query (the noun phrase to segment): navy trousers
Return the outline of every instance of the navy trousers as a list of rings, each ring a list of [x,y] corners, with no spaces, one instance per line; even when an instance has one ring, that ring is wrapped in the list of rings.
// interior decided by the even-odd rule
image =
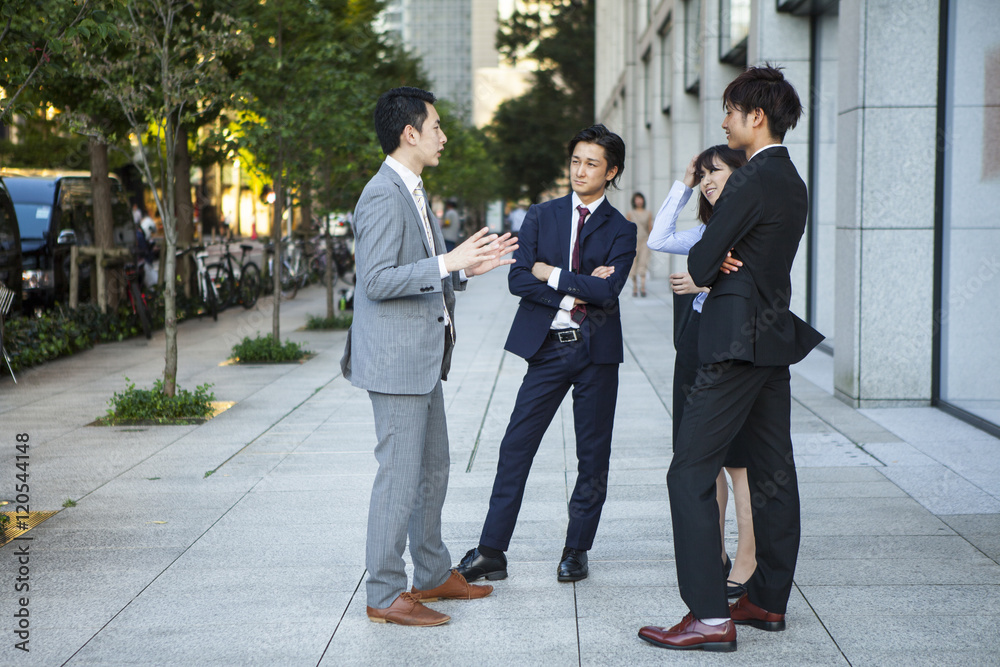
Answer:
[[[619,364],[593,364],[590,360],[586,341],[562,343],[546,339],[539,351],[528,360],[528,369],[519,391],[506,433],[501,443],[497,470],[488,512],[480,539],[481,545],[507,551],[513,533],[533,458],[545,433],[568,390],[572,387],[578,470],[576,484],[569,503],[569,518],[565,546],[588,551],[592,546],[606,497],[613,425],[617,397]]]

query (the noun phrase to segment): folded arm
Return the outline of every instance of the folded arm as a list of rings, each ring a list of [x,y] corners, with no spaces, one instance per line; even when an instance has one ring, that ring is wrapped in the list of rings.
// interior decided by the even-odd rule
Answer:
[[[759,222],[762,211],[762,200],[756,181],[747,181],[738,185],[733,184],[731,180],[716,203],[712,216],[700,241],[690,249],[688,259],[688,270],[695,284],[699,286],[710,286],[716,281],[729,253],[742,238]]]
[[[604,308],[617,299],[628,277],[636,252],[636,227],[632,225],[623,226],[612,242],[603,265],[615,269],[610,275],[604,278],[599,276],[575,274],[569,271],[560,271],[558,277],[559,293],[571,296],[584,302]]]
[[[539,225],[536,207],[532,206],[528,211],[524,219],[517,239],[518,249],[512,253],[515,261],[508,274],[508,285],[511,293],[529,301],[553,308],[559,308],[563,295],[532,275],[532,269],[537,260]]]

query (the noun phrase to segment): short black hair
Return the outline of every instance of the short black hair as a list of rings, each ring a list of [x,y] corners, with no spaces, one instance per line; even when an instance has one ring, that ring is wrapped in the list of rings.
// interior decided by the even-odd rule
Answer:
[[[748,162],[744,151],[732,149],[725,144],[719,144],[711,147],[702,152],[696,159],[695,166],[695,175],[696,183],[701,181],[705,172],[715,171],[714,161],[716,157],[733,171],[742,167]],[[702,195],[699,200],[698,218],[704,225],[708,223],[713,211],[713,205]]]
[[[723,94],[724,107],[738,110],[745,115],[759,108],[766,115],[771,134],[782,142],[787,131],[795,126],[803,111],[799,97],[793,86],[784,77],[780,68],[767,63],[762,66],[749,67],[728,85]]]
[[[646,205],[646,198],[641,192],[637,191],[632,195],[631,201],[631,205],[635,208],[635,201],[637,197],[642,199],[644,209]]]
[[[377,101],[374,116],[374,123],[377,136],[383,152],[388,156],[400,146],[400,137],[407,124],[421,132],[428,113],[426,104],[433,105],[437,100],[433,93],[414,87],[398,87],[383,93]]]
[[[605,189],[609,186],[617,188],[619,180],[624,170],[625,158],[625,145],[621,137],[607,129],[603,124],[596,124],[577,133],[568,144],[568,155],[571,159],[577,143],[583,142],[596,144],[603,148],[608,165],[606,173],[616,166],[618,171],[611,180],[605,183]]]

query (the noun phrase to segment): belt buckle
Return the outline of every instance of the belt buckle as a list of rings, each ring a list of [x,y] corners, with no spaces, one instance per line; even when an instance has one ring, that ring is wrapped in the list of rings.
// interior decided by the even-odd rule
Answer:
[[[569,329],[567,330],[561,330],[557,332],[558,341],[562,343],[575,342],[577,339],[577,330],[573,329]]]

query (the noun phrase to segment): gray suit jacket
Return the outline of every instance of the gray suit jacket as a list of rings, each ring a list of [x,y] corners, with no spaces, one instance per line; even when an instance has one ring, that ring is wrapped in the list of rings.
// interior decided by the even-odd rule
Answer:
[[[428,247],[422,220],[410,194],[397,173],[383,163],[379,171],[367,184],[357,204],[353,218],[357,283],[354,298],[354,315],[341,365],[344,377],[360,388],[385,394],[425,394],[431,392],[438,381],[446,379],[450,364],[452,343],[446,332],[441,293],[454,323],[455,290],[465,289],[457,271],[442,281],[436,254],[445,250],[439,223],[428,207],[436,251]]]

